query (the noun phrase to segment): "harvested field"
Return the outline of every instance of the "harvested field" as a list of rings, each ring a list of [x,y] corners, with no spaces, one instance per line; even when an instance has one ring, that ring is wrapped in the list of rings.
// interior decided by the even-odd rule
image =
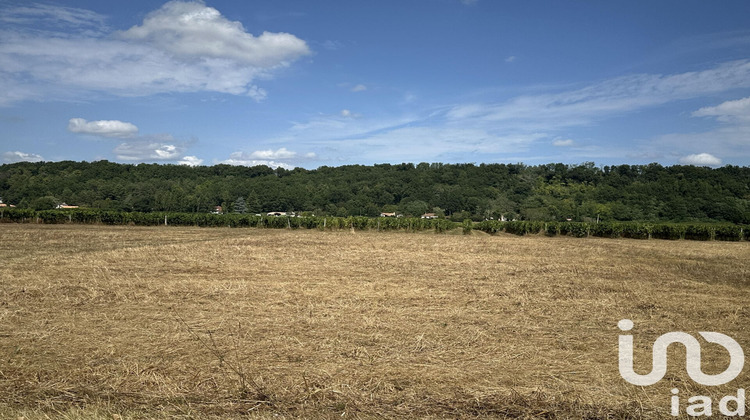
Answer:
[[[719,331],[750,349],[750,243],[674,241],[496,235],[470,235],[163,227],[153,228],[1,224],[0,233],[0,418],[23,419],[253,418],[669,418],[670,389],[679,388],[683,414],[688,396],[707,395],[716,400],[750,384],[747,368],[734,382],[716,387],[699,386],[686,375],[684,347],[670,346],[668,374],[656,385],[641,388],[625,382],[618,373],[618,320],[633,319],[636,370],[644,374],[651,368],[651,346],[657,336],[670,331]],[[708,374],[722,372],[730,359],[720,346],[703,343],[703,370]]]

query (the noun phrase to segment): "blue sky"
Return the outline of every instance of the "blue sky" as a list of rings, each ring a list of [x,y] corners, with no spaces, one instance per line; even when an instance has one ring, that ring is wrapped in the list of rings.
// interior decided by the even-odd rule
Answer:
[[[0,164],[19,161],[106,160],[128,163],[149,162],[210,165],[220,163],[314,168],[325,165],[419,162],[551,163],[643,164],[750,165],[750,1],[627,1],[595,2],[467,0],[335,0],[173,1],[135,0],[123,1],[63,0],[43,2],[0,0]]]

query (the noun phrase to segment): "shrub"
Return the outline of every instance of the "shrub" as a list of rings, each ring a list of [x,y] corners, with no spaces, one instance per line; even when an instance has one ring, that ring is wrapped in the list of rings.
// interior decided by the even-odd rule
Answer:
[[[1,210],[2,218],[0,218],[4,221],[19,223],[23,223],[28,222],[35,218],[36,214],[34,210],[30,209],[19,209],[12,208]]]
[[[714,228],[704,225],[687,225],[685,232],[685,239],[694,240],[700,240],[705,241],[713,239],[714,233]]]
[[[740,241],[743,236],[743,230],[741,226],[732,225],[732,226],[726,225],[728,226],[719,226],[715,228],[715,239],[723,241]]]
[[[622,237],[623,227],[620,223],[603,222],[596,224],[590,225],[590,234],[594,236],[612,238],[617,238]]]
[[[525,222],[521,221],[510,221],[505,223],[505,232],[522,236],[526,234],[526,229]]]
[[[658,224],[653,227],[651,235],[652,235],[652,238],[670,240],[676,240],[683,239],[685,234],[686,227],[684,225],[666,224]]]
[[[101,223],[109,225],[122,225],[127,224],[128,218],[127,213],[111,211],[106,211],[101,213],[99,218]]]
[[[498,231],[502,231],[504,226],[503,222],[492,220],[486,220],[479,223],[476,227],[477,229],[482,231],[486,233],[493,234],[497,233]]]
[[[55,224],[64,223],[69,220],[68,214],[57,210],[44,210],[42,211],[37,211],[36,216],[45,224]]]
[[[589,234],[589,224],[582,222],[570,222],[569,234],[575,237],[587,237]]]
[[[626,238],[639,239],[650,239],[653,226],[648,224],[640,223],[628,223],[623,225],[622,236]]]
[[[467,235],[471,234],[474,227],[474,222],[470,219],[464,219],[464,220],[462,224],[463,235]]]

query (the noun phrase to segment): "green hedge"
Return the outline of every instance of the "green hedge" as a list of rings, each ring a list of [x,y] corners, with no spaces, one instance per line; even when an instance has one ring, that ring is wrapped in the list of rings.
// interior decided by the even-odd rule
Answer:
[[[343,217],[286,217],[260,216],[248,214],[214,214],[157,212],[149,213],[102,211],[87,209],[53,210],[36,211],[28,209],[5,208],[0,210],[0,222],[58,224],[68,223],[87,224],[153,226],[162,225],[176,226],[223,227],[247,227],[281,229],[305,229],[336,230],[345,229],[385,231],[400,230],[412,232],[434,230],[437,234],[461,227],[465,235],[473,229],[492,234],[503,232],[519,235],[538,234],[580,237],[593,236],[611,238],[690,240],[750,241],[750,225],[677,224],[669,223],[654,224],[635,222],[607,222],[597,223],[575,222],[501,221],[492,220],[475,223],[468,219],[460,223],[444,219],[398,218],[375,218],[359,216]]]
[[[609,222],[595,223],[573,222],[547,222],[540,231],[548,236],[569,236],[580,237],[593,236],[610,238],[655,239],[677,240],[684,239],[691,240],[750,241],[750,226],[740,225],[678,224],[671,223],[653,224],[634,222]],[[519,235],[523,235],[531,233],[540,233],[538,222],[518,221],[501,222],[497,221],[485,221],[475,224],[474,228],[490,234],[503,232]]]
[[[3,209],[0,213],[0,222],[57,224],[66,223],[118,225],[153,226],[161,225],[176,226],[221,227],[240,227],[308,229],[320,229],[393,230],[421,231],[430,230],[440,233],[460,227],[461,224],[444,219],[398,218],[373,218],[361,216],[343,217],[287,217],[261,216],[246,214],[219,214],[160,212],[147,213],[85,210],[54,210],[36,211],[25,209]]]
[[[657,224],[659,225],[654,225],[651,234],[652,238],[670,240],[675,240],[684,239],[686,230],[686,225],[664,224]]]
[[[685,233],[685,239],[692,240],[697,240],[706,241],[714,239],[714,231],[713,227],[708,226],[704,225],[690,225],[686,226]]]

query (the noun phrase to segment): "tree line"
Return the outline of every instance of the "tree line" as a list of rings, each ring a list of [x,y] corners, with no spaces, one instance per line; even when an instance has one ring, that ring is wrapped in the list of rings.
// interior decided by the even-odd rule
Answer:
[[[382,212],[391,212],[414,218],[428,212],[454,220],[500,220],[606,222],[622,221],[671,222],[713,222],[750,223],[750,167],[728,166],[717,168],[688,166],[636,165],[597,166],[591,162],[575,165],[558,163],[530,166],[522,164],[474,164],[410,163],[322,167],[313,170],[221,165],[195,167],[152,164],[122,164],[105,161],[87,162],[24,162],[0,165],[0,199],[21,209],[46,210],[63,203],[104,211],[208,213],[220,205],[225,213],[293,212],[336,217],[377,216]]]

